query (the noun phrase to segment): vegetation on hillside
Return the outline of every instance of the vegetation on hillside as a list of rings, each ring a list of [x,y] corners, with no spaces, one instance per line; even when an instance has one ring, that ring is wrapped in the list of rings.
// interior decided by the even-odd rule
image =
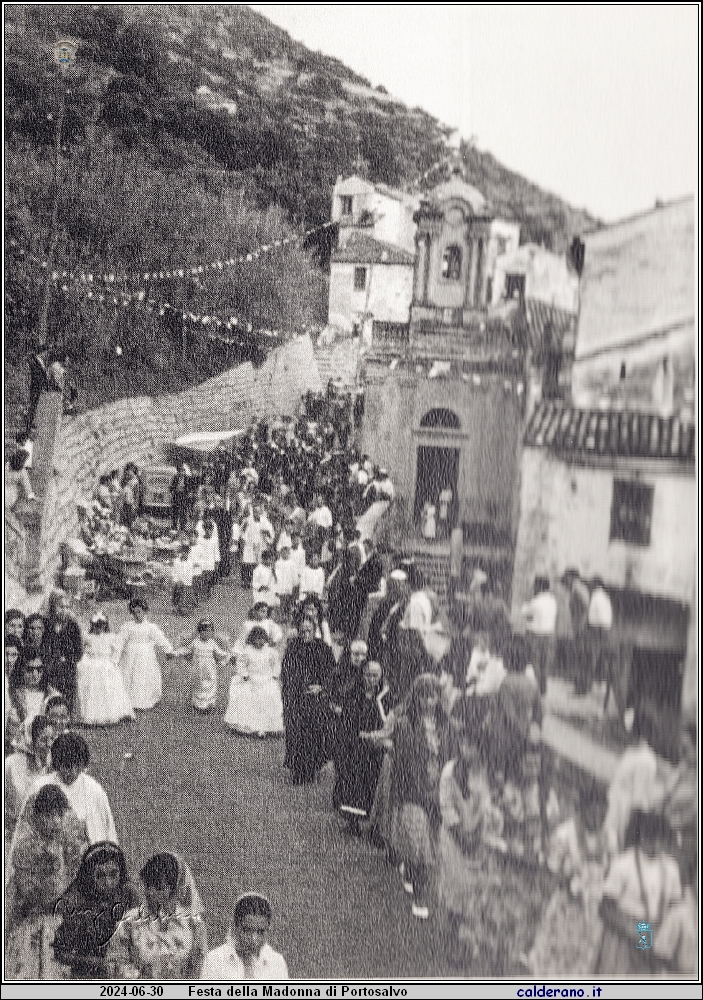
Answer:
[[[286,333],[325,321],[327,290],[325,268],[335,235],[331,227],[250,263],[192,276],[191,265],[232,257],[323,225],[328,219],[335,177],[361,168],[373,180],[399,185],[411,182],[442,157],[448,130],[420,109],[408,109],[333,59],[310,51],[248,8],[230,5],[9,5],[5,12],[6,354],[17,365],[37,342],[47,272],[40,267],[53,245],[53,268],[59,276],[51,291],[47,327],[49,342],[88,362],[77,369],[78,379],[109,394],[143,390],[168,377],[169,388],[202,378],[245,357],[257,361],[268,343],[256,333],[263,328]],[[464,149],[467,177],[503,211],[521,222],[525,236],[561,248],[586,217],[502,167],[488,153]],[[150,273],[178,269],[186,274],[149,283],[118,283],[104,304],[70,273]],[[234,344],[211,339],[211,329],[182,319],[182,314],[239,316]],[[55,40],[69,36],[80,42],[77,65],[62,78],[51,56]],[[147,310],[138,300],[122,306],[122,296],[138,292],[176,308]],[[55,141],[63,107],[58,188],[54,184]]]

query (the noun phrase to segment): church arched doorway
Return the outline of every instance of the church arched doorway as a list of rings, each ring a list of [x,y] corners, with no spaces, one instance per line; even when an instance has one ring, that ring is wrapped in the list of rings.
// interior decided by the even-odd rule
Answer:
[[[424,506],[429,505],[435,508],[437,538],[446,538],[456,524],[458,509],[457,497],[460,449],[454,446],[456,432],[461,430],[460,420],[452,410],[437,408],[427,412],[421,419],[422,443],[417,446],[417,453],[414,516],[416,524],[422,528]]]

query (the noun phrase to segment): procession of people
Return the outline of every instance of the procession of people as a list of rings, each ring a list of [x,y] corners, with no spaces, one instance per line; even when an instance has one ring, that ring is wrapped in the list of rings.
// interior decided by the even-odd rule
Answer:
[[[134,880],[120,847],[110,802],[102,786],[87,773],[91,753],[77,727],[132,725],[136,713],[147,716],[163,698],[162,658],[180,658],[191,679],[191,710],[213,727],[253,740],[283,737],[281,781],[310,786],[327,766],[335,768],[331,808],[350,837],[363,839],[392,865],[408,897],[409,914],[419,921],[446,919],[456,965],[466,973],[505,975],[538,960],[539,872],[585,879],[589,863],[600,865],[603,927],[620,926],[618,908],[629,906],[628,850],[639,866],[642,904],[657,928],[651,968],[686,973],[692,960],[680,908],[693,905],[696,814],[668,809],[691,774],[668,767],[649,742],[631,767],[652,769],[646,802],[636,781],[617,821],[618,837],[607,837],[615,822],[610,816],[592,853],[555,849],[566,833],[550,815],[542,739],[542,699],[554,660],[555,603],[547,580],[536,580],[534,601],[524,608],[528,642],[516,642],[502,597],[489,591],[487,573],[476,569],[460,621],[452,620],[407,553],[376,550],[373,528],[394,501],[389,473],[354,448],[353,406],[330,393],[303,399],[298,417],[256,422],[196,473],[182,464],[172,482],[172,600],[175,629],[151,621],[148,597],[141,590],[124,601],[130,618],[116,633],[98,608],[85,636],[63,592],[52,593],[46,617],[9,610],[5,618],[7,922],[7,978],[285,978],[288,966],[264,940],[273,915],[268,900],[253,892],[238,898],[226,942],[208,953],[207,914],[186,859],[155,848]],[[119,530],[128,547],[145,525],[139,470],[103,476],[81,507],[81,543],[90,553]],[[198,605],[227,598],[234,585],[250,608],[234,641]],[[588,637],[607,628],[606,592],[581,595],[577,581],[572,587],[574,611]],[[603,647],[590,639],[579,658],[581,687],[598,671]],[[618,950],[600,948],[600,969],[617,973]],[[216,717],[225,669],[232,672],[224,718]],[[107,910],[113,917],[97,922],[84,915]]]

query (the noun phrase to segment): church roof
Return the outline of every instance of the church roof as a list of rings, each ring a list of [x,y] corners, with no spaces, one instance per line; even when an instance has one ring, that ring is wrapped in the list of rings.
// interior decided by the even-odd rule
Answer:
[[[412,266],[414,262],[414,255],[399,247],[376,239],[365,232],[352,231],[345,247],[335,252],[332,257],[332,263],[384,264],[389,265],[407,265]]]
[[[367,180],[356,175],[352,175],[343,179],[339,177],[334,189],[335,194],[342,196],[364,193],[371,193],[374,189],[374,185]]]
[[[420,202],[418,196],[379,182],[372,182],[355,174],[345,178],[338,178],[334,190],[335,194],[339,196],[353,196],[359,194],[371,194],[375,192],[385,197],[412,205],[416,205]]]

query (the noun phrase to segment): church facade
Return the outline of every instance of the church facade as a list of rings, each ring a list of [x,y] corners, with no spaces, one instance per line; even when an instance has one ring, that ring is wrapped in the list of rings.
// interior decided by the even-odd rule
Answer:
[[[362,438],[363,449],[388,468],[398,491],[397,515],[405,547],[421,547],[428,542],[448,548],[448,534],[458,525],[463,533],[465,570],[479,564],[496,580],[509,585],[518,512],[518,476],[526,395],[527,338],[519,302],[491,306],[496,257],[517,247],[520,227],[497,217],[481,194],[457,172],[423,199],[414,217],[417,227],[410,326],[393,330],[389,336],[375,337],[365,360],[366,405]],[[437,512],[437,530],[433,540],[425,533],[428,506]]]

